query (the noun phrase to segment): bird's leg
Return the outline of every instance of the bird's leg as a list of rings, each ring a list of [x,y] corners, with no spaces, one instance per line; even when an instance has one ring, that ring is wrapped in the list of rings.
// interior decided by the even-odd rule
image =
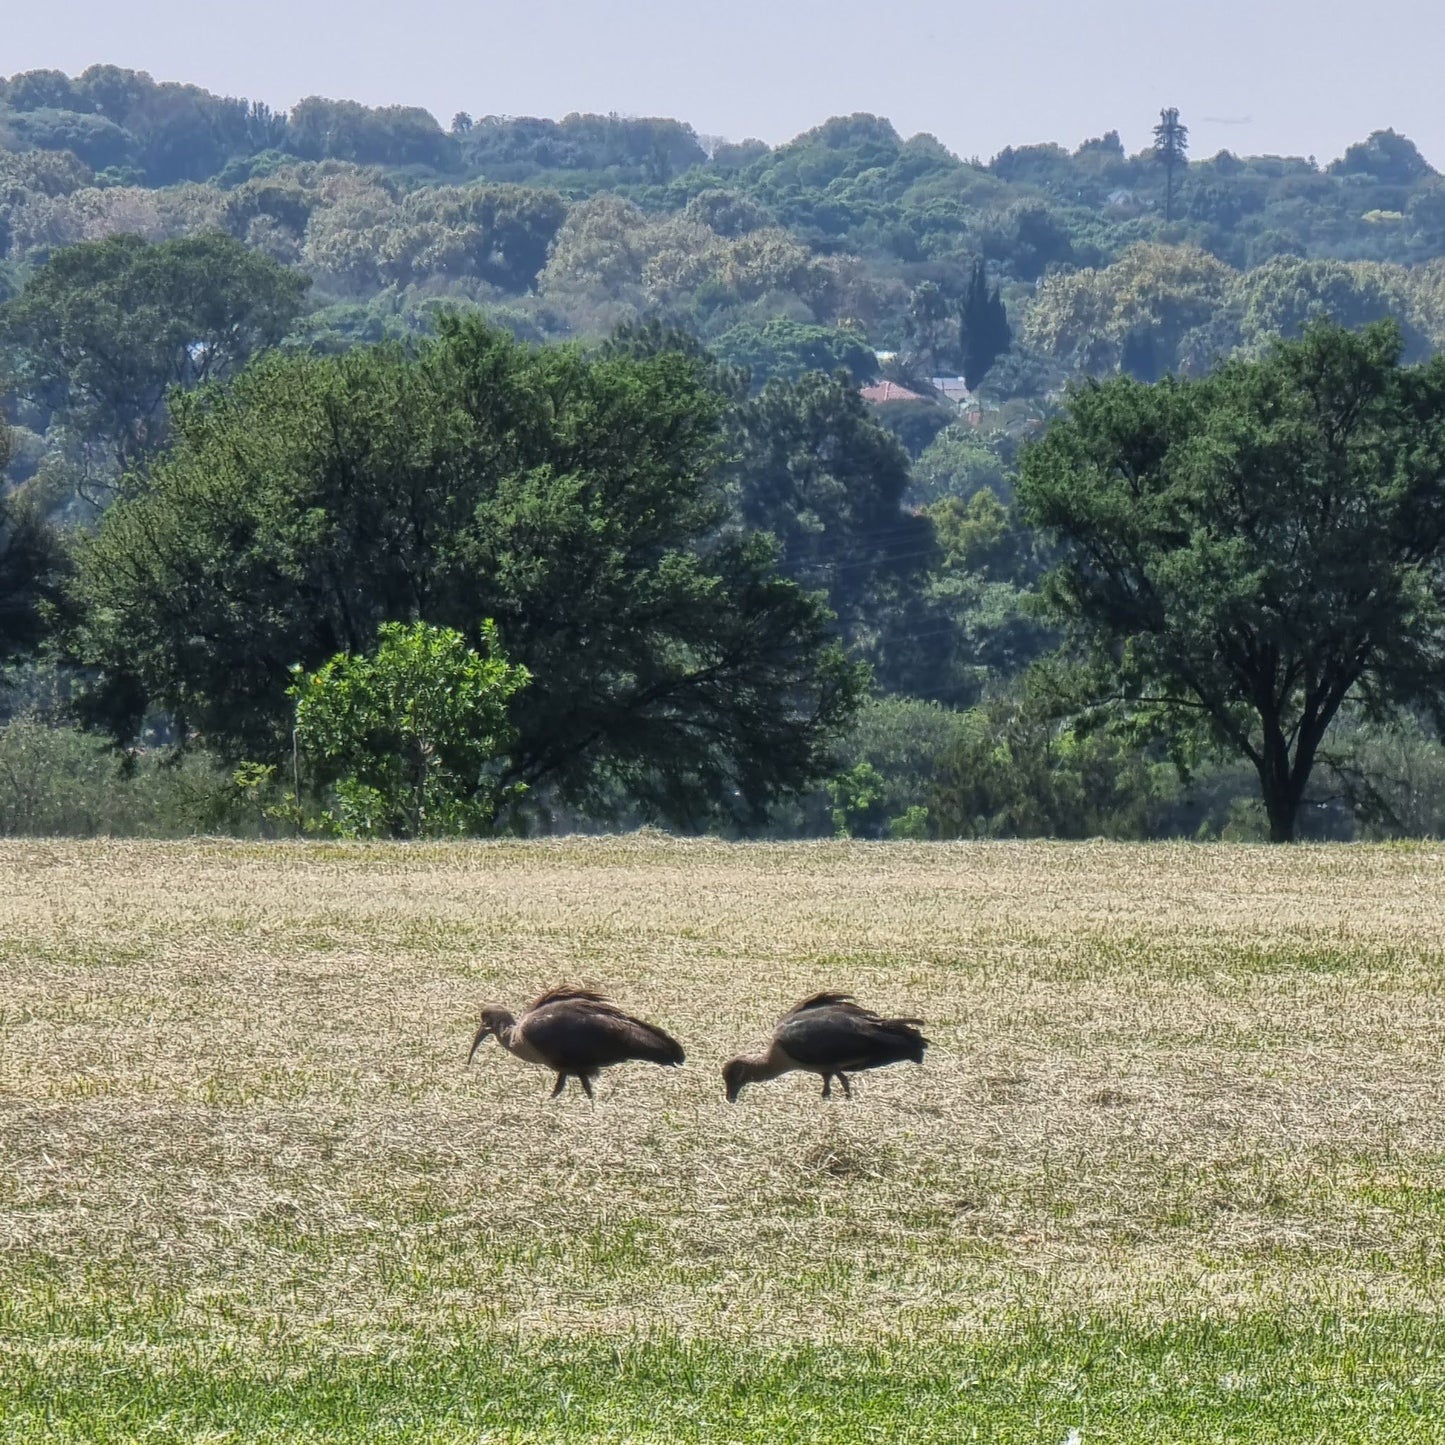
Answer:
[[[827,1099],[831,1097],[831,1075],[824,1073],[823,1078],[822,1098]]]
[[[595,1098],[593,1091],[590,1076],[581,1073],[578,1077],[584,1091],[589,1099],[595,1103]]]
[[[559,1072],[557,1075],[556,1084],[549,1097],[556,1098],[564,1091],[568,1076],[564,1073]]]
[[[851,1099],[851,1090],[849,1082],[846,1075],[840,1072],[837,1077],[841,1085],[846,1098]]]

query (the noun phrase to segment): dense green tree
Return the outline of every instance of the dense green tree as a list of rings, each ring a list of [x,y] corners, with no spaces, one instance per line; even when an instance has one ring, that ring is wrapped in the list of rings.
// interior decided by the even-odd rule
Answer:
[[[1038,281],[1052,265],[1084,264],[1089,257],[1078,255],[1069,226],[1055,210],[1036,200],[1021,200],[984,215],[981,225],[980,244],[985,259],[999,263],[1011,274],[1025,281]]]
[[[930,695],[949,685],[943,671],[949,648],[950,620],[931,608],[921,583],[936,552],[931,521],[902,506],[908,483],[907,456],[894,437],[872,417],[853,386],[815,372],[794,383],[770,382],[758,396],[731,408],[737,453],[729,469],[735,512],[745,526],[762,530],[777,540],[782,572],[805,588],[823,591],[854,653],[869,660],[882,687]]]
[[[1075,391],[1066,417],[1024,459],[1018,492],[1029,517],[1057,540],[1062,556],[1046,593],[1086,663],[1081,697],[1167,735],[1181,758],[1202,743],[1247,758],[1256,770],[1273,840],[1290,840],[1328,728],[1347,700],[1382,716],[1409,700],[1437,704],[1445,654],[1445,358],[1419,368],[1401,368],[1399,331],[1385,323],[1358,335],[1321,324],[1257,362],[1233,361],[1203,380],[1147,386],[1121,379]]]
[[[1000,693],[961,715],[955,740],[938,761],[927,804],[931,831],[941,837],[1153,837],[1173,791],[1172,769],[1151,760],[1126,741],[1106,733],[1079,732],[1060,725],[1036,699],[1017,693]]]
[[[1420,359],[1429,352],[1426,339],[1409,320],[1410,304],[1397,269],[1368,262],[1345,263],[1329,260],[1309,260],[1298,257],[1278,257],[1240,277],[1230,290],[1238,311],[1241,338],[1248,346],[1271,338],[1296,339],[1313,321],[1324,319],[1353,330],[1382,319],[1395,319],[1405,338],[1407,360]]]
[[[936,615],[949,625],[947,658],[929,694],[959,706],[975,702],[991,684],[1017,676],[1057,640],[1033,610],[1034,590],[1042,570],[1035,533],[1023,524],[1015,508],[1005,506],[991,488],[983,485],[965,501],[956,496],[946,497],[925,509],[935,529],[937,556],[927,584],[927,598]]]
[[[96,64],[73,81],[57,72],[29,72],[0,83],[0,101],[14,112],[12,127],[25,135],[31,145],[68,148],[80,154],[98,168],[135,166],[147,182],[159,186],[212,176],[228,162],[282,144],[286,131],[286,119],[263,105],[211,94],[196,86],[154,81],[147,73]]]
[[[1330,173],[1347,176],[1365,176],[1381,182],[1398,185],[1408,185],[1435,174],[1413,142],[1391,129],[1374,131],[1366,140],[1347,147],[1344,156],[1330,165]]]
[[[910,298],[905,324],[912,354],[921,373],[926,376],[938,374],[942,359],[952,350],[947,332],[953,311],[948,297],[938,282],[926,281],[915,288]]]
[[[902,816],[912,807],[926,806],[941,761],[962,733],[963,714],[935,703],[900,697],[874,697],[862,708],[840,742],[840,759],[847,768],[866,761],[886,779],[884,805],[888,818]]]
[[[965,502],[981,489],[986,488],[1001,496],[1009,494],[1010,485],[1007,475],[1010,470],[1013,449],[1005,446],[1004,439],[984,436],[962,422],[956,422],[940,432],[912,465],[909,496],[912,501],[930,503],[952,496]]]
[[[548,257],[548,251],[566,217],[566,205],[557,193],[524,187],[475,185],[466,187],[435,186],[415,190],[370,218],[370,225],[352,227],[345,216],[338,228],[351,275],[366,277],[374,290],[379,281],[400,285],[435,278],[454,280],[475,278],[507,292],[522,293],[532,288]]]
[[[136,142],[128,132],[101,116],[62,110],[42,109],[19,114],[10,123],[10,129],[23,145],[42,150],[69,152],[94,169],[126,165],[136,158]]]
[[[697,193],[682,211],[685,219],[708,228],[720,236],[734,238],[775,224],[774,219],[753,200],[737,192],[724,189],[710,189]]]
[[[766,532],[778,540],[782,571],[805,587],[825,591],[844,628],[854,637],[875,624],[886,599],[922,571],[932,550],[931,528],[927,520],[905,511],[902,504],[909,482],[907,457],[895,439],[875,422],[852,386],[815,372],[792,383],[770,382],[759,395],[732,410],[738,450],[729,471],[738,516],[746,527]]]
[[[729,329],[710,344],[713,352],[728,364],[748,369],[754,387],[759,388],[773,378],[796,381],[809,372],[847,372],[854,384],[864,384],[878,376],[878,364],[873,349],[855,332],[777,318],[762,324],[744,323]]]
[[[0,100],[17,111],[23,112],[44,109],[77,110],[85,108],[74,81],[62,72],[51,68],[18,73],[7,80],[0,80]]]
[[[1025,341],[1049,356],[1065,360],[1077,371],[1093,374],[1122,369],[1148,382],[1181,367],[1185,358],[1201,352],[1212,365],[1217,349],[1232,350],[1238,341],[1231,304],[1236,272],[1197,248],[1142,244],[1130,247],[1110,267],[1089,268],[1045,278],[1028,313],[1025,328]],[[1223,323],[1231,328],[1221,343],[1213,329]],[[1210,334],[1203,346],[1193,346],[1203,331]]]
[[[299,102],[291,111],[284,143],[293,153],[309,160],[338,159],[366,164],[423,165],[443,169],[452,164],[456,142],[444,132],[430,113],[418,107],[394,106],[371,108],[357,103],[310,96]]]
[[[725,527],[729,506],[718,479],[723,404],[697,360],[677,352],[590,358],[575,349],[529,350],[477,321],[442,318],[440,337],[412,358],[385,347],[328,358],[271,354],[226,388],[185,395],[175,401],[175,443],[81,550],[76,598],[84,613],[72,650],[95,677],[91,713],[126,735],[147,707],[162,707],[224,754],[266,760],[282,751],[289,731],[288,668],[368,649],[381,622],[419,620],[456,629],[475,645],[484,619],[495,618],[503,647],[534,679],[510,709],[517,736],[505,779],[585,807],[622,793],[646,813],[690,823],[720,811],[751,818],[826,770],[830,735],[856,706],[862,679],[831,642],[826,610],[776,571],[770,541]]]
[[[60,251],[30,277],[23,291],[0,311],[0,336],[16,354],[17,389],[84,437],[104,440],[118,464],[125,467],[152,449],[163,434],[165,398],[170,388],[192,386],[232,375],[250,356],[281,339],[299,313],[308,283],[306,278],[248,250],[229,236],[212,234],[152,245],[129,234]]]
[[[675,120],[572,113],[560,121],[540,118],[483,116],[459,137],[461,154],[469,168],[497,181],[519,180],[557,172],[585,172],[614,181],[661,183],[706,161],[706,155],[691,127]]]

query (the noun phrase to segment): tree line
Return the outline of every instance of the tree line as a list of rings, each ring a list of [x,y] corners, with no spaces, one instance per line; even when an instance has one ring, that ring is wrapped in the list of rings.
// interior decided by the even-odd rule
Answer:
[[[972,720],[931,757],[932,798],[887,820],[917,834],[976,831],[1002,810],[984,786],[991,770],[1026,778],[1037,831],[1071,831],[1055,813],[1058,762],[1147,803],[1146,772],[1233,757],[1253,767],[1272,840],[1290,840],[1341,718],[1434,720],[1439,701],[1445,511],[1445,359],[1407,366],[1399,329],[1386,322],[1356,333],[1326,324],[1199,378],[1085,384],[998,484],[914,508],[907,452],[868,412],[846,371],[771,380],[760,389],[689,336],[657,325],[621,329],[602,346],[529,346],[474,315],[441,317],[435,339],[318,355],[264,344],[301,302],[285,274],[219,238],[198,255],[194,243],[103,242],[144,280],[170,267],[189,296],[198,266],[235,260],[234,289],[201,290],[217,354],[183,315],[152,339],[118,326],[103,349],[104,302],[67,310],[65,280],[92,287],[96,253],[64,253],[2,318],[30,365],[24,384],[103,433],[124,465],[85,523],[57,529],[28,487],[10,494],[0,556],[0,643],[10,657],[41,654],[66,678],[68,712],[125,747],[199,748],[247,777],[279,779],[290,754],[301,822],[300,736],[319,816],[392,831],[525,825],[547,809],[585,818],[643,817],[686,827],[767,828],[808,792],[828,788],[836,827],[864,831],[889,782],[870,760],[840,769],[839,748],[871,690]],[[462,697],[472,705],[422,725],[421,701]],[[153,417],[152,386],[166,396],[164,426]]]
[[[206,769],[216,785],[196,815],[384,830],[638,822],[796,833],[1328,836],[1445,826],[1445,775],[1434,722],[1432,484],[1445,239],[1430,229],[1441,183],[1407,140],[1381,131],[1334,163],[1190,158],[1185,121],[1166,108],[1148,151],[1128,157],[1115,137],[967,162],[870,116],[833,120],[784,147],[705,145],[675,121],[427,119],[324,101],[269,118],[201,181],[109,171],[18,117],[90,115],[131,131],[205,95],[99,67],[74,81],[39,72],[5,81],[0,108],[0,337],[7,473],[0,613],[15,747],[68,748],[75,777],[95,778],[101,737],[168,798]],[[480,742],[399,702],[409,688],[420,698],[467,694],[491,721]],[[40,716],[85,723],[85,736],[27,732]],[[932,386],[940,374],[962,378],[963,407]],[[179,749],[191,760],[165,780],[149,770]],[[311,716],[309,754],[294,757],[299,712]],[[402,770],[363,763],[366,737]]]

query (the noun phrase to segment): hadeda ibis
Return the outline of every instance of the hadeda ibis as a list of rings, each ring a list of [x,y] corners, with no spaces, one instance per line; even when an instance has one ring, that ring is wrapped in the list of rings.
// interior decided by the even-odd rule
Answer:
[[[627,1014],[598,992],[565,986],[544,992],[529,1005],[519,1019],[500,1005],[484,1007],[467,1063],[487,1037],[495,1037],[512,1055],[555,1072],[554,1098],[564,1090],[568,1077],[576,1077],[590,1100],[593,1096],[592,1082],[599,1070],[631,1060],[644,1060],[671,1067],[684,1063],[684,1049],[661,1028]]]
[[[923,1020],[915,1018],[885,1018],[854,1003],[852,995],[824,992],[803,1000],[781,1018],[764,1053],[734,1057],[723,1069],[728,1101],[735,1102],[745,1085],[770,1079],[790,1071],[803,1070],[823,1076],[822,1097],[830,1098],[832,1078],[838,1079],[846,1096],[852,1098],[847,1074],[909,1060],[921,1064],[928,1041],[919,1030]]]

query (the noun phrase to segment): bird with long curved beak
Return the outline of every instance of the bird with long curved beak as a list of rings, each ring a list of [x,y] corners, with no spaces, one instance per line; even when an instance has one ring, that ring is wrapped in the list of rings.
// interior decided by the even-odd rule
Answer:
[[[727,1101],[735,1102],[747,1084],[763,1081],[797,1069],[822,1075],[822,1098],[831,1098],[832,1079],[837,1078],[846,1097],[852,1098],[848,1074],[908,1060],[921,1064],[928,1041],[919,1030],[924,1021],[916,1018],[885,1018],[856,1004],[850,994],[820,993],[801,1001],[780,1019],[767,1048],[758,1054],[736,1056],[723,1067]]]
[[[569,1077],[576,1078],[589,1098],[594,1098],[592,1082],[602,1069],[636,1059],[670,1067],[681,1065],[685,1059],[684,1049],[659,1027],[627,1014],[598,992],[566,986],[545,992],[532,1002],[518,1019],[506,1008],[494,1005],[483,1008],[480,1023],[468,1055],[468,1065],[483,1042],[492,1036],[512,1055],[557,1074],[551,1098],[562,1093]]]

